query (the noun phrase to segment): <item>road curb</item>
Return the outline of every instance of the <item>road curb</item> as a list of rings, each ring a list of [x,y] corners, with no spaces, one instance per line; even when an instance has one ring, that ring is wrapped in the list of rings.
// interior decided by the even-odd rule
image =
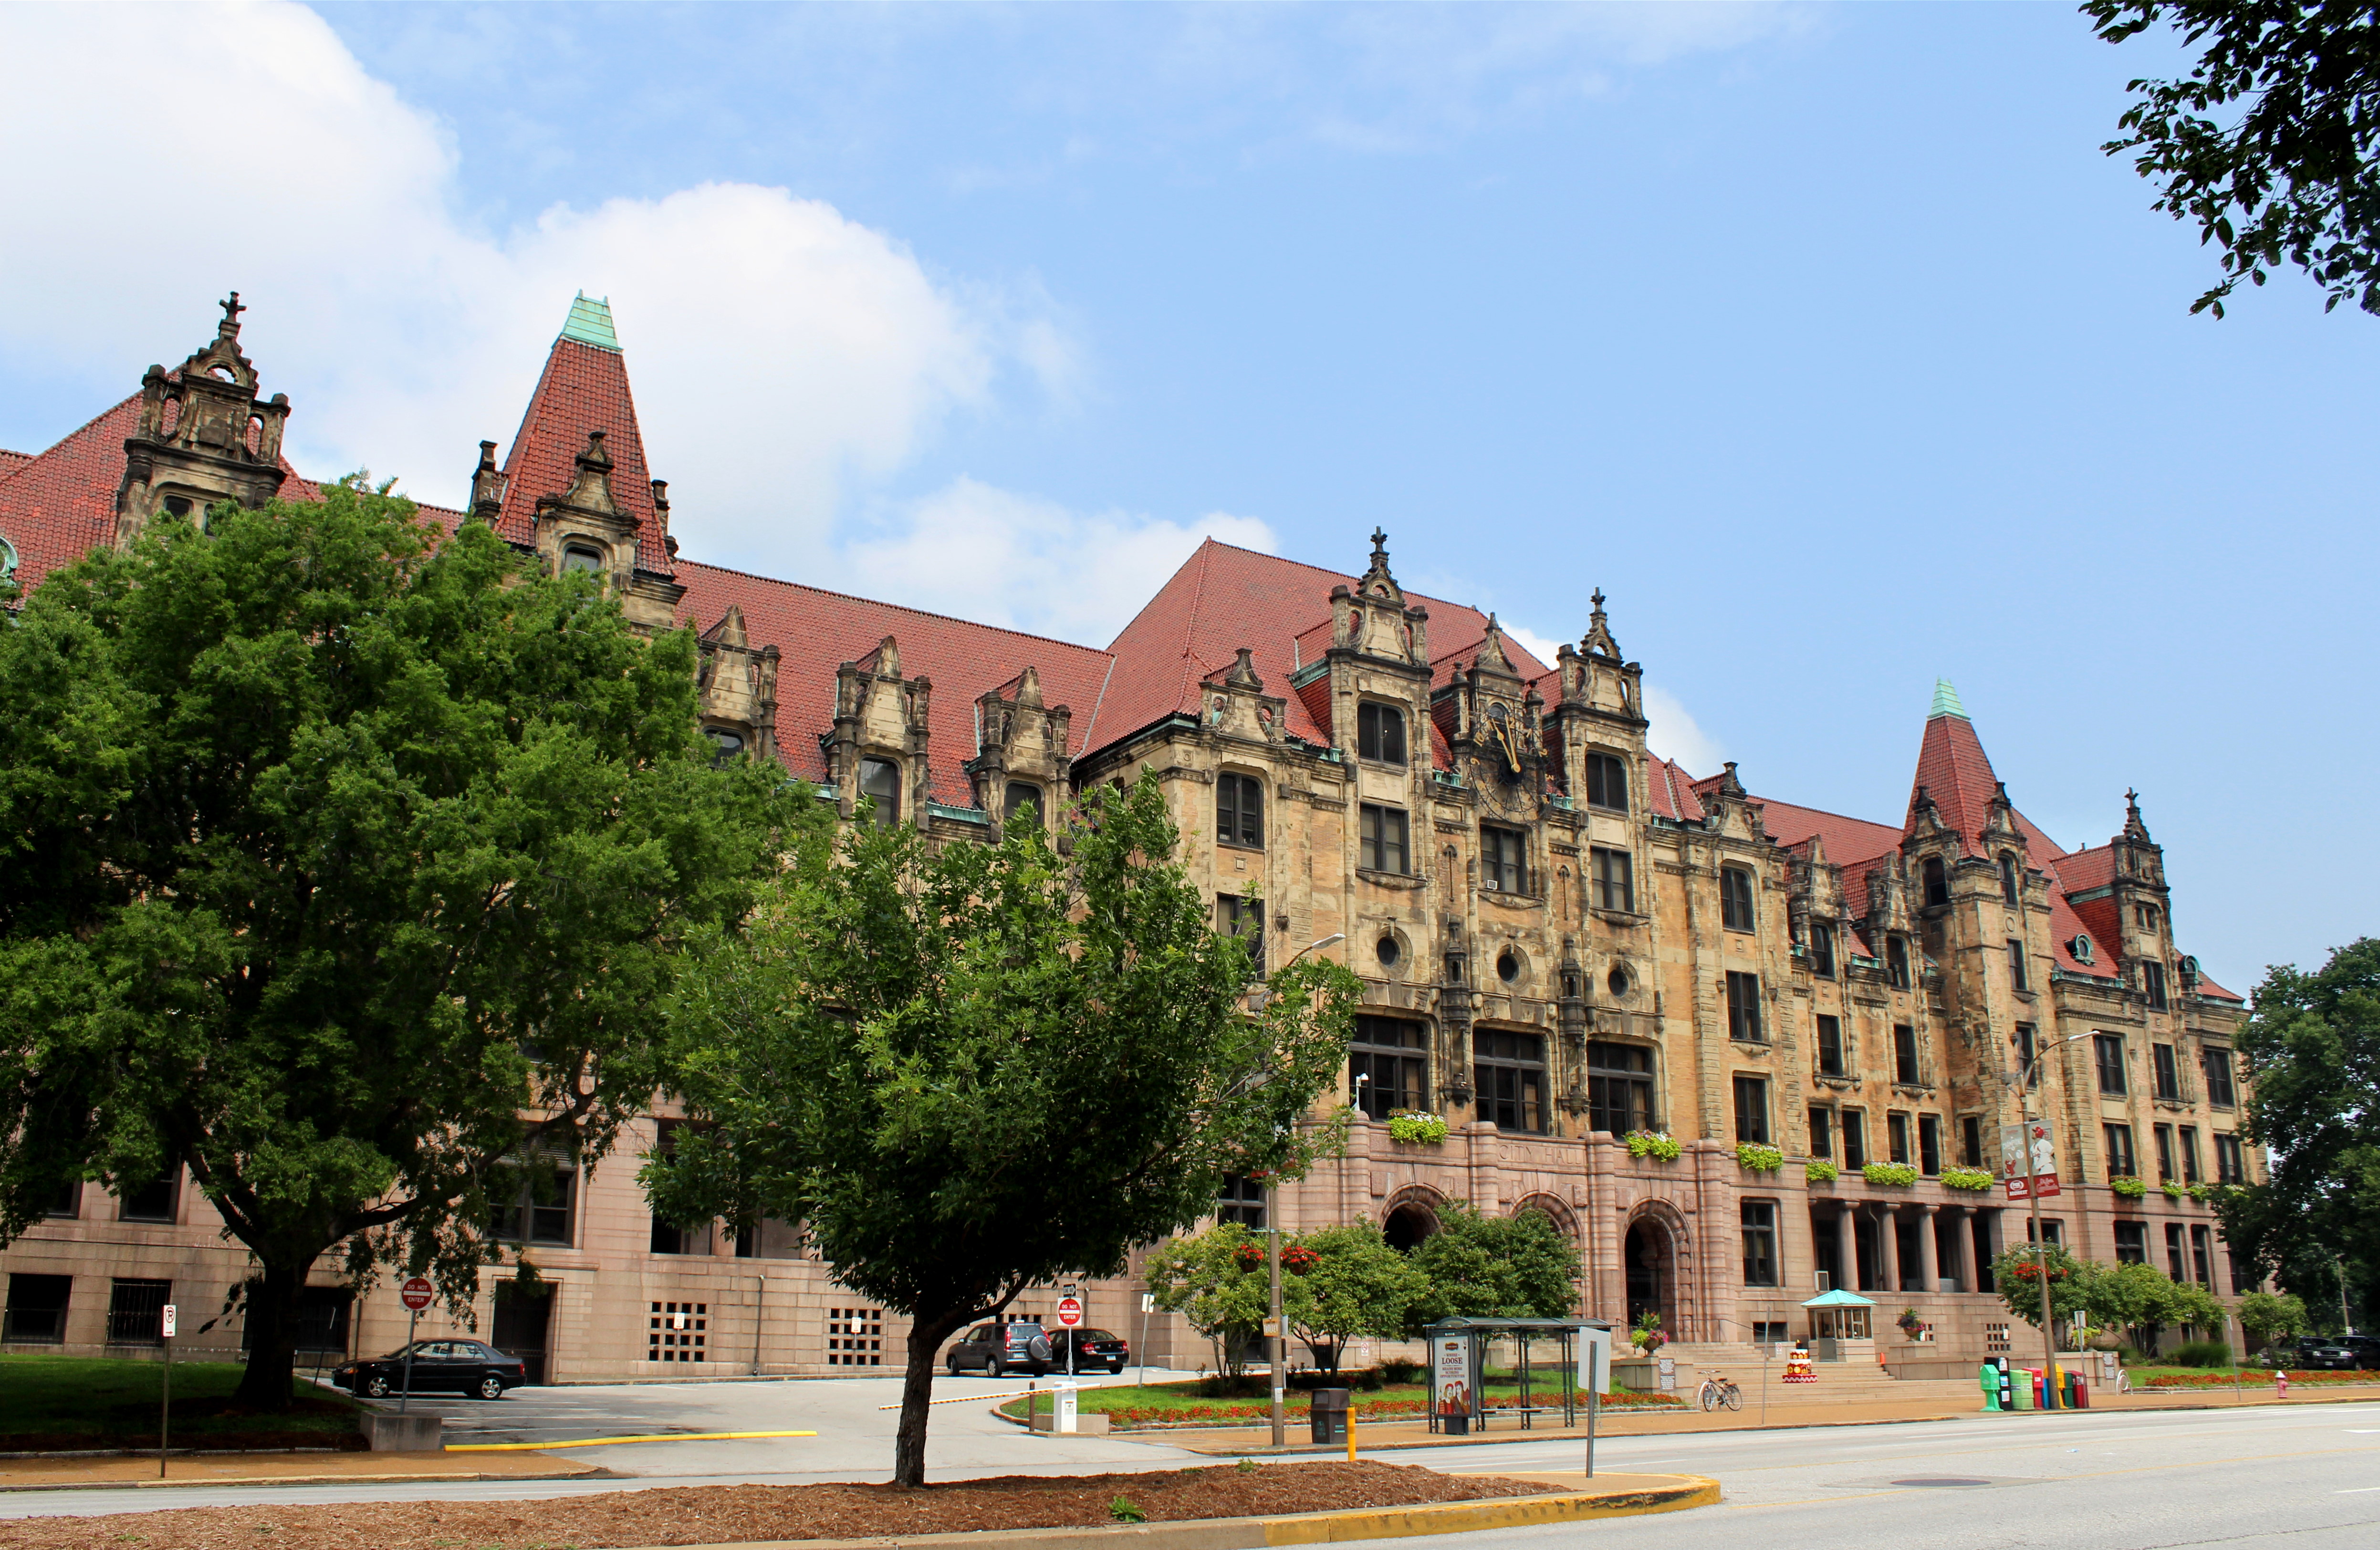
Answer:
[[[721,1543],[673,1550],[895,1550],[899,1547],[964,1544],[978,1546],[1066,1545],[1073,1550],[1259,1550],[1263,1547],[1484,1532],[1683,1510],[1719,1503],[1719,1484],[1706,1476],[1668,1475],[1677,1485],[1605,1493],[1566,1492],[1480,1501],[1147,1524],[1017,1530],[820,1540]]]

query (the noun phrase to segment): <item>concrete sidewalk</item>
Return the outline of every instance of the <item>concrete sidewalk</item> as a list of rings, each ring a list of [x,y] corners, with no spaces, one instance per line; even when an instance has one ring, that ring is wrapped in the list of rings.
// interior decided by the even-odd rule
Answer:
[[[173,1455],[162,1480],[154,1454],[0,1459],[0,1491],[193,1486],[210,1484],[402,1483],[411,1481],[543,1480],[602,1475],[608,1472],[597,1466],[539,1453],[478,1454],[305,1451],[271,1453]]]

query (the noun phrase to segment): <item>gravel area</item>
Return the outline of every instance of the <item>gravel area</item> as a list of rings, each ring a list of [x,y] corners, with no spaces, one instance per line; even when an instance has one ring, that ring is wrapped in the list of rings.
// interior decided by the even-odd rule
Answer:
[[[573,1550],[1099,1525],[1132,1520],[1118,1509],[1125,1503],[1152,1521],[1400,1506],[1542,1494],[1542,1483],[1489,1476],[1456,1477],[1413,1466],[1336,1462],[1201,1466],[1176,1471],[1065,1477],[1010,1476],[902,1490],[887,1485],[745,1486],[643,1489],[521,1503],[423,1502],[298,1507],[241,1506],[87,1518],[45,1518],[0,1522],[0,1546],[12,1550]]]

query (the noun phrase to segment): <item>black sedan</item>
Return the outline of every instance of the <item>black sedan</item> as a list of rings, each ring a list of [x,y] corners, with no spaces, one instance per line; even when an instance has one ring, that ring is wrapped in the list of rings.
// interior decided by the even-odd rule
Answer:
[[[488,1400],[499,1399],[507,1389],[526,1383],[525,1362],[478,1340],[453,1338],[417,1342],[412,1346],[411,1392],[459,1392]],[[334,1370],[332,1381],[359,1396],[376,1399],[406,1391],[407,1350],[403,1348],[388,1355],[348,1362]]]
[[[1130,1346],[1124,1338],[1103,1329],[1079,1328],[1051,1336],[1053,1369],[1059,1372],[1068,1371],[1068,1345],[1074,1346],[1073,1371],[1078,1374],[1099,1370],[1119,1374],[1130,1362]]]
[[[945,1353],[948,1371],[954,1376],[968,1371],[979,1371],[996,1379],[1012,1371],[1028,1371],[1039,1376],[1053,1370],[1051,1343],[1038,1322],[1020,1320],[1002,1324],[984,1324],[974,1328]]]

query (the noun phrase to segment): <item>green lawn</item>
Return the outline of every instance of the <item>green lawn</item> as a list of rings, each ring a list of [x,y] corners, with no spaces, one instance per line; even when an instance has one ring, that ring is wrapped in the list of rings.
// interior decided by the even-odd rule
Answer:
[[[1269,1391],[1260,1383],[1243,1385],[1245,1392],[1217,1393],[1205,1379],[1150,1386],[1112,1385],[1078,1390],[1077,1411],[1110,1415],[1111,1423],[1125,1426],[1143,1422],[1212,1421],[1223,1424],[1269,1414]],[[1428,1393],[1426,1387],[1416,1383],[1355,1390],[1352,1397],[1359,1418],[1378,1414],[1383,1419],[1421,1415]],[[1531,1383],[1532,1405],[1560,1405],[1560,1379],[1550,1374]],[[1518,1400],[1518,1384],[1490,1381],[1486,1393],[1490,1406]],[[1308,1411],[1309,1394],[1295,1388],[1285,1397],[1286,1413],[1302,1419]],[[1651,1396],[1607,1396],[1607,1406],[1641,1406],[1662,1403]],[[1002,1412],[1021,1420],[1026,1414],[1027,1399],[1018,1398],[1001,1404]],[[1043,1395],[1037,1402],[1045,1413],[1050,1401]]]
[[[155,1447],[164,1365],[154,1362],[97,1358],[0,1354],[0,1451]],[[356,1404],[303,1380],[293,1384],[293,1409],[269,1416],[230,1403],[243,1369],[230,1362],[176,1362],[173,1370],[172,1443],[179,1447],[247,1446],[262,1437],[279,1440],[257,1446],[339,1446],[340,1437],[355,1435]]]

